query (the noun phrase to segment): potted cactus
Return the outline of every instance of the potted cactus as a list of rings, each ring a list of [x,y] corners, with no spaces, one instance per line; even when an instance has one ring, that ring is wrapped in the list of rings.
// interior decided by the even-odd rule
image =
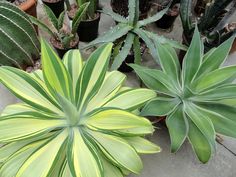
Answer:
[[[128,17],[129,13],[128,11],[129,7],[128,8],[129,1],[127,0],[111,0],[111,4],[110,2],[113,11],[116,13],[117,13],[125,17]],[[142,19],[146,18],[149,10],[150,10],[151,4],[151,0],[138,0],[140,5],[139,4],[140,17],[138,18]]]
[[[78,28],[77,32],[80,37],[80,41],[87,42],[89,42],[97,38],[98,34],[99,25],[100,19],[100,12],[96,11],[99,9],[99,1],[97,0],[77,0],[75,4],[70,5],[70,4],[69,0],[66,0],[66,4],[69,18],[72,19],[74,18],[76,10],[85,3],[87,3],[89,2],[90,4],[87,10],[86,14],[83,18]]]
[[[77,34],[77,29],[80,23],[83,16],[84,16],[87,9],[89,5],[89,3],[84,3],[77,11],[75,17],[72,22],[72,26],[68,25],[64,25],[64,21],[66,12],[65,11],[60,14],[59,18],[57,18],[48,6],[44,5],[44,9],[48,17],[54,28],[53,30],[52,30],[39,20],[33,17],[30,17],[31,21],[40,28],[45,31],[51,36],[50,41],[51,43],[57,51],[60,57],[62,58],[67,51],[71,49],[75,49],[78,48],[79,40],[79,38]]]
[[[6,2],[0,2],[0,22],[1,20],[0,27],[1,31],[0,34],[0,65],[5,65],[12,66],[20,68],[24,70],[31,70],[38,67],[38,61],[40,58],[40,50],[38,38],[33,26],[27,14],[22,11],[14,5],[10,3]]]
[[[209,51],[211,48],[219,46],[220,44],[228,39],[233,35],[235,34],[236,30],[236,29],[232,29],[234,30],[228,32],[225,30],[225,26],[227,25],[229,17],[231,17],[235,11],[236,9],[236,1],[234,0],[217,0],[213,1],[210,1],[206,4],[204,8],[204,12],[202,14],[196,21],[198,27],[202,37],[203,37],[204,41],[205,48],[205,52]],[[195,26],[193,21],[191,20],[191,16],[192,0],[182,0],[181,3],[180,12],[183,28],[184,29],[183,34],[183,43],[187,45],[189,45],[193,35],[194,27]]]
[[[126,65],[126,63],[131,63],[135,62],[140,64],[144,47],[142,46],[147,46],[154,58],[158,58],[156,55],[156,50],[153,43],[153,40],[157,40],[169,45],[185,50],[185,46],[182,45],[177,42],[165,38],[157,35],[146,30],[143,28],[148,24],[154,22],[161,18],[166,12],[169,9],[167,8],[152,16],[143,20],[139,20],[139,1],[133,0],[129,0],[129,11],[130,15],[126,18],[120,15],[115,13],[111,10],[107,9],[103,9],[102,12],[106,14],[111,16],[114,20],[118,22],[118,24],[103,35],[88,44],[85,48],[89,48],[98,44],[109,42],[113,42],[116,44],[113,51],[113,62],[111,68],[113,70],[118,69],[123,72],[129,72],[133,69]]]

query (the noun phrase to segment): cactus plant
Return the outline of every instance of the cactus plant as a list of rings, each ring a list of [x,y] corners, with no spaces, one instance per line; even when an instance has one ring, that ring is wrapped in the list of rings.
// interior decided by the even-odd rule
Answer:
[[[139,21],[139,1],[129,0],[129,14],[128,19],[108,9],[103,9],[103,13],[111,16],[114,20],[118,22],[118,24],[103,35],[99,37],[93,41],[88,44],[85,48],[89,48],[98,44],[110,42],[115,42],[119,41],[119,44],[115,46],[113,54],[114,61],[111,67],[112,71],[120,67],[130,52],[130,50],[134,50],[135,63],[141,63],[141,49],[140,51],[141,46],[140,41],[143,40],[146,45],[150,50],[150,53],[153,55],[154,59],[158,60],[158,56],[157,56],[155,47],[152,40],[157,40],[163,43],[173,46],[173,47],[185,50],[185,46],[182,45],[177,42],[155,34],[144,29],[145,26],[158,20],[165,14],[168,9],[168,7],[156,14],[148,18]]]
[[[40,54],[38,38],[33,26],[28,17],[25,13],[12,4],[7,2],[0,2],[0,22],[1,20],[0,27],[0,65],[7,65],[14,66],[19,68],[24,69],[28,66],[33,66],[36,59],[39,59]]]
[[[219,46],[222,43],[228,39],[232,36],[236,34],[236,28],[235,30],[230,32],[230,33],[225,32],[225,27],[228,22],[228,20],[232,15],[236,9],[236,0],[215,0],[213,1],[211,0],[206,2],[206,7],[204,8],[204,12],[202,16],[198,18],[196,22],[198,26],[200,32],[204,39],[205,51],[206,52],[210,50],[211,48]],[[184,38],[184,43],[189,45],[193,35],[194,27],[195,26],[193,21],[191,20],[191,16],[192,0],[181,0],[181,6],[180,11],[184,32],[183,34]]]

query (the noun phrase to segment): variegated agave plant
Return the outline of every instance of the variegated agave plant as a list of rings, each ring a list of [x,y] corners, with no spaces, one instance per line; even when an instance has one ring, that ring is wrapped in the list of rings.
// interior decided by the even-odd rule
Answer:
[[[134,89],[122,87],[126,77],[121,73],[116,71],[108,72],[107,71],[112,44],[104,45],[95,51],[90,57],[87,62],[83,62],[79,50],[74,50],[70,51],[66,54],[63,63],[48,45],[42,40],[42,60],[43,70],[30,74],[15,68],[7,67],[0,67],[0,74],[1,82],[14,94],[25,103],[16,104],[8,106],[3,112],[0,118],[0,142],[5,144],[0,150],[0,159],[1,165],[0,172],[0,176],[9,177],[15,176],[20,177],[27,176],[40,177],[44,176],[57,177],[120,177],[131,172],[139,173],[142,168],[142,163],[137,153],[155,153],[160,151],[159,147],[144,139],[144,135],[152,133],[154,129],[151,123],[145,118],[138,116],[131,112],[135,111],[147,101],[156,95],[154,91],[147,89]]]
[[[236,75],[236,66],[220,67],[227,57],[233,41],[233,37],[217,48],[212,49],[209,53],[203,55],[203,47],[197,27],[192,42],[185,56],[182,71],[176,53],[172,48],[156,43],[156,45],[162,70],[150,69],[136,65],[131,65],[144,83],[150,88],[157,91],[158,97],[150,101],[142,110],[141,115],[163,116],[167,116],[166,122],[171,138],[171,151],[176,153],[187,137],[200,161],[205,163],[210,159],[211,155],[215,150],[216,144],[215,140],[216,136],[216,132],[236,138],[236,108],[230,104],[230,99],[232,104],[236,98],[236,84],[232,83]]]

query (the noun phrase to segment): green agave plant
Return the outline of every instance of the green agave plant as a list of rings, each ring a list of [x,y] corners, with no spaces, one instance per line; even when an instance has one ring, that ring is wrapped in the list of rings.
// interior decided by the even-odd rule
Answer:
[[[8,106],[3,112],[0,118],[0,142],[5,144],[0,150],[0,159],[1,165],[0,172],[0,176],[9,177],[15,176],[20,177],[30,176],[39,177],[45,176],[56,177],[120,177],[131,172],[139,173],[142,168],[142,163],[137,153],[155,153],[160,151],[159,147],[144,139],[144,135],[153,133],[154,129],[150,121],[131,112],[135,111],[148,101],[157,95],[154,91],[147,89],[133,89],[121,86],[125,80],[125,75],[117,71],[107,72],[110,54],[112,48],[112,44],[103,45],[94,52],[90,57],[87,62],[83,62],[79,50],[71,50],[65,56],[62,62],[48,44],[42,40],[41,45],[43,70],[30,74],[18,69],[10,67],[0,67],[0,74],[1,82],[14,94],[24,102]]]
[[[203,55],[203,43],[201,42],[199,33],[196,27],[191,44],[185,56],[182,71],[176,53],[172,48],[156,43],[156,45],[162,70],[150,69],[137,65],[132,65],[133,69],[142,80],[146,86],[154,90],[158,93],[157,97],[146,104],[141,113],[142,116],[167,116],[166,123],[169,130],[171,141],[171,148],[172,152],[176,152],[187,138],[191,144],[197,156],[201,162],[206,163],[210,158],[216,147],[216,132],[218,133],[236,138],[236,108],[229,104],[224,103],[225,100],[236,98],[236,84],[232,83],[236,75],[236,66],[220,67],[227,57],[234,38],[232,37],[217,48],[212,49],[209,53]]]
[[[139,1],[135,0],[130,0],[128,5],[129,9],[129,16],[126,18],[108,9],[102,9],[102,13],[109,15],[118,23],[117,25],[93,41],[90,42],[86,47],[86,48],[94,46],[103,43],[111,42],[118,43],[114,48],[113,55],[114,60],[111,69],[116,70],[122,63],[126,58],[130,52],[130,50],[134,50],[135,63],[141,64],[141,45],[140,41],[142,40],[146,45],[149,49],[154,58],[158,58],[155,51],[156,51],[153,41],[154,40],[160,41],[161,43],[169,45],[179,49],[186,50],[186,46],[182,45],[175,41],[166,38],[145,30],[145,26],[158,20],[167,12],[168,8],[161,11],[154,15],[143,20],[139,20]]]

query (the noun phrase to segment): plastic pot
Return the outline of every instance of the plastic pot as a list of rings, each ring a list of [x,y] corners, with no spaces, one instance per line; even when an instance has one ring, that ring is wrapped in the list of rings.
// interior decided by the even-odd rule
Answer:
[[[62,59],[66,52],[72,49],[78,49],[79,39],[78,35],[75,40],[71,42],[71,44],[69,48],[63,48],[61,43],[55,39],[54,38],[50,38],[50,42],[53,46],[58,54],[58,56]]]
[[[132,72],[133,70],[134,69],[129,66],[126,64],[134,63],[135,59],[134,55],[133,54],[129,54],[126,58],[124,62],[123,61],[121,65],[118,69],[118,71],[127,73],[128,72]]]
[[[179,5],[175,4],[177,5],[174,5],[171,9],[170,8],[166,14],[164,14],[162,18],[155,22],[158,28],[164,29],[168,29],[172,28],[175,21],[179,14]]]
[[[97,38],[98,34],[99,25],[100,19],[100,13],[97,13],[96,16],[96,18],[94,19],[83,21],[82,20],[77,30],[77,33],[80,39],[80,41],[87,42],[89,42]]]
[[[53,12],[57,18],[61,15],[60,14],[64,11],[64,0],[42,0],[42,2],[50,8]]]

